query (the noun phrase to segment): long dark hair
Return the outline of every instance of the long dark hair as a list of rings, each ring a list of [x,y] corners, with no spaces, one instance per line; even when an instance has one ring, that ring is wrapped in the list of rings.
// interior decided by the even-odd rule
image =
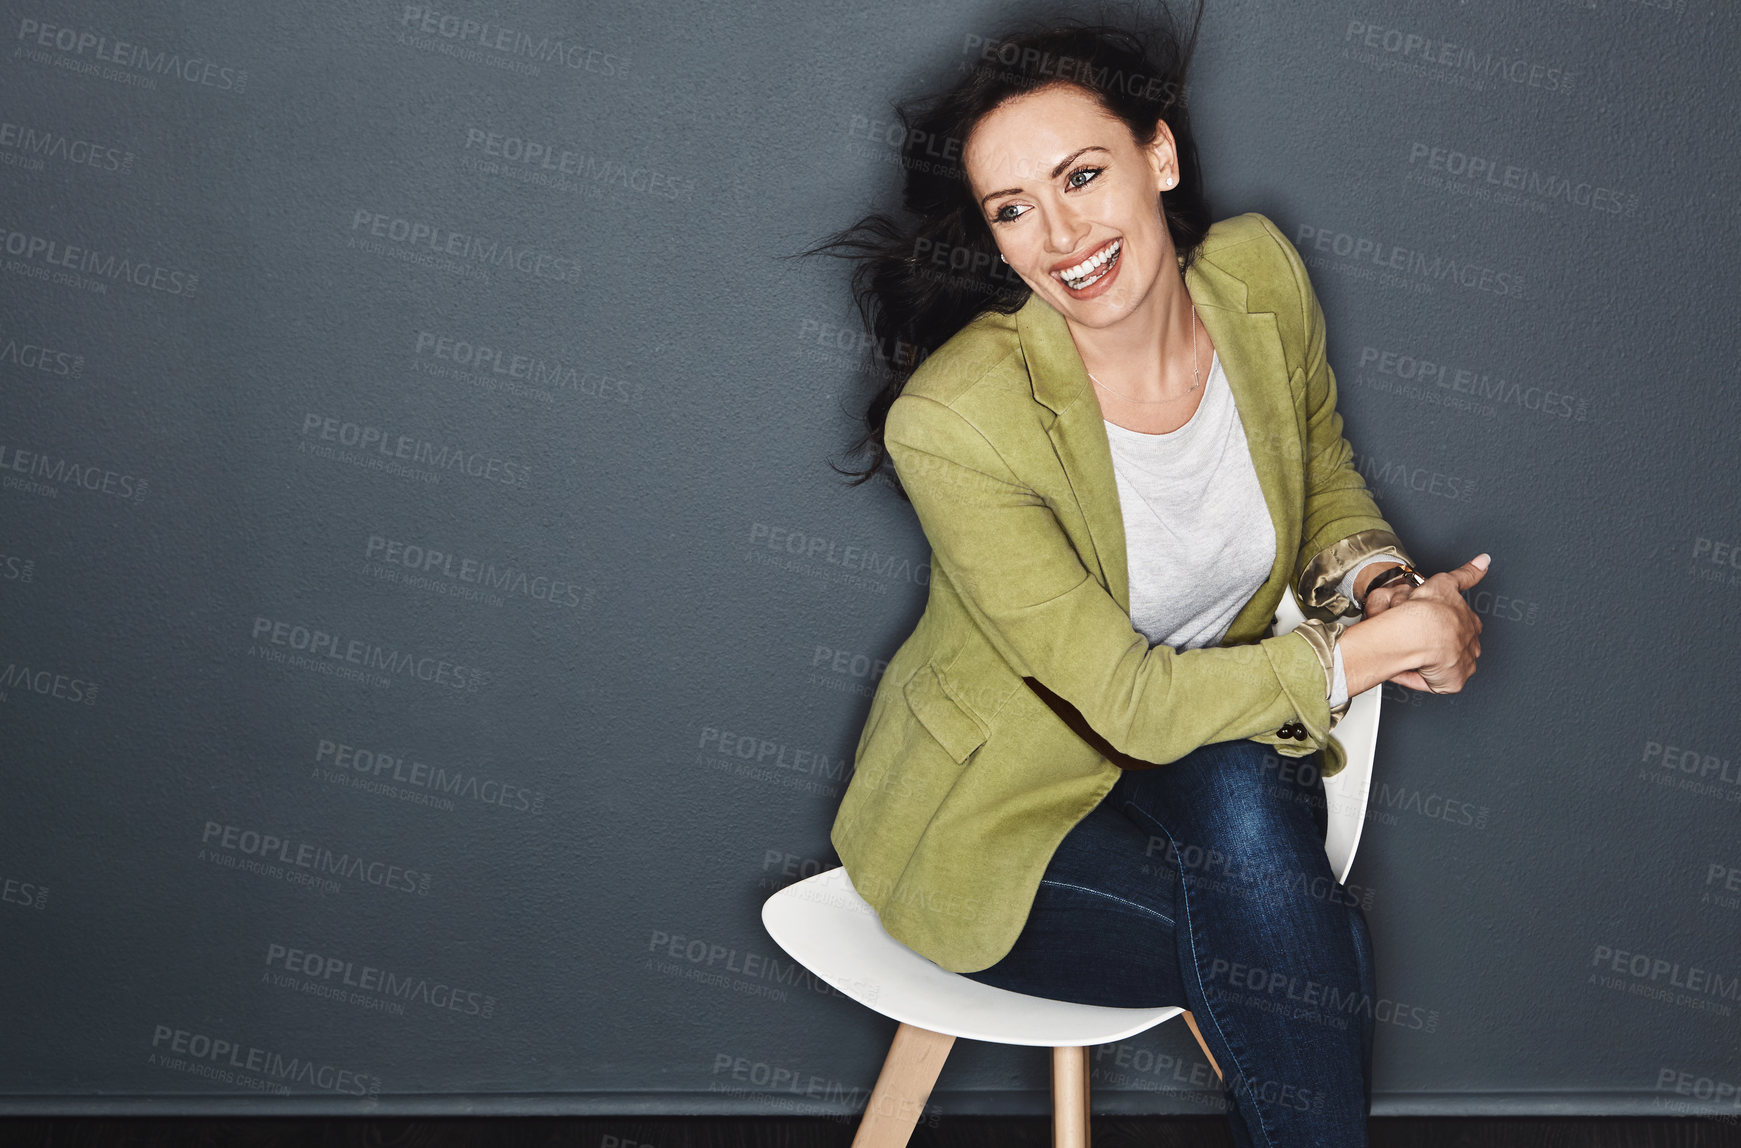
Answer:
[[[1173,245],[1189,267],[1211,222],[1186,101],[1186,74],[1203,14],[1201,0],[1187,31],[1163,4],[1154,18],[1131,27],[1061,18],[1022,23],[995,39],[968,38],[962,77],[942,92],[910,98],[894,105],[900,128],[890,128],[905,175],[903,205],[906,220],[876,212],[797,255],[828,254],[858,262],[851,279],[852,294],[866,329],[867,373],[872,392],[863,416],[865,429],[848,453],[872,452],[869,465],[859,471],[830,465],[858,486],[883,470],[888,457],[882,433],[889,409],[920,362],[984,310],[1012,313],[1028,299],[1031,289],[1002,261],[990,230],[972,197],[963,161],[966,142],[980,120],[1006,100],[1054,84],[1071,84],[1090,94],[1142,144],[1153,142],[1156,121],[1164,121],[1173,135],[1179,160],[1179,185],[1167,193],[1165,219]]]

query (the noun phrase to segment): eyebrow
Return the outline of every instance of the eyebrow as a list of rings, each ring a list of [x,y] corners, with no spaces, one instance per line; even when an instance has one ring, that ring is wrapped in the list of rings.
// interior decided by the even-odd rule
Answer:
[[[1064,158],[1051,171],[1050,178],[1055,179],[1061,174],[1068,165],[1087,152],[1096,150],[1110,152],[1107,148],[1096,145],[1090,145]],[[1014,187],[989,193],[981,198],[980,203],[983,209],[990,200],[1001,196],[1020,193],[1022,188]]]

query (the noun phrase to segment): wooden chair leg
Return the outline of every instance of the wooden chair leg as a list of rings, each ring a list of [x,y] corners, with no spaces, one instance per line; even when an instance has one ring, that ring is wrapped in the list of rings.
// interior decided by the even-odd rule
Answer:
[[[1182,1015],[1206,1058],[1218,1077],[1225,1079],[1213,1055],[1208,1048],[1191,1011],[1183,1011]]]
[[[952,1036],[901,1023],[894,1037],[852,1143],[852,1148],[905,1148],[928,1099],[954,1041]]]
[[[1088,1047],[1083,1046],[1081,1050],[1082,1062],[1082,1081],[1083,1109],[1082,1122],[1084,1146],[1092,1145],[1091,1126],[1091,1092],[1090,1069],[1091,1060]]]
[[[1053,1105],[1054,1111],[1053,1148],[1090,1148],[1088,1120],[1089,1084],[1087,1074],[1087,1048],[1082,1046],[1053,1047]]]

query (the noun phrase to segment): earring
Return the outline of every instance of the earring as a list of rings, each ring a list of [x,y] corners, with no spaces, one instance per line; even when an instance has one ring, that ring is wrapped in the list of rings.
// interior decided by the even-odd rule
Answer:
[[[1169,187],[1173,186],[1176,181],[1173,176],[1168,176],[1165,181],[1165,186]]]
[[[1007,264],[1008,263],[1007,256],[1001,253],[1000,254],[1000,259]]]

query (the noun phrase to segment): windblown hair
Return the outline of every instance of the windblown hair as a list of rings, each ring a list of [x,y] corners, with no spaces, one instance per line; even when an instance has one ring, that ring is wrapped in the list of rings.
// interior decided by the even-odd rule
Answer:
[[[865,430],[848,453],[871,452],[869,464],[861,470],[833,468],[859,485],[883,470],[889,458],[882,436],[888,411],[921,361],[983,311],[1013,312],[1028,300],[1031,290],[1000,258],[992,233],[971,193],[964,161],[967,140],[982,118],[1009,99],[1056,84],[1072,84],[1094,97],[1106,112],[1124,122],[1140,146],[1154,141],[1156,121],[1165,122],[1173,135],[1180,163],[1179,184],[1165,194],[1165,221],[1174,246],[1189,267],[1211,222],[1187,108],[1186,75],[1202,16],[1201,1],[1186,31],[1164,5],[1147,25],[1132,27],[1060,19],[1022,23],[994,40],[969,39],[963,76],[946,90],[897,102],[900,160],[905,175],[902,219],[875,212],[798,255],[828,254],[858,262],[851,279],[852,294],[865,327],[870,397],[863,415]]]

